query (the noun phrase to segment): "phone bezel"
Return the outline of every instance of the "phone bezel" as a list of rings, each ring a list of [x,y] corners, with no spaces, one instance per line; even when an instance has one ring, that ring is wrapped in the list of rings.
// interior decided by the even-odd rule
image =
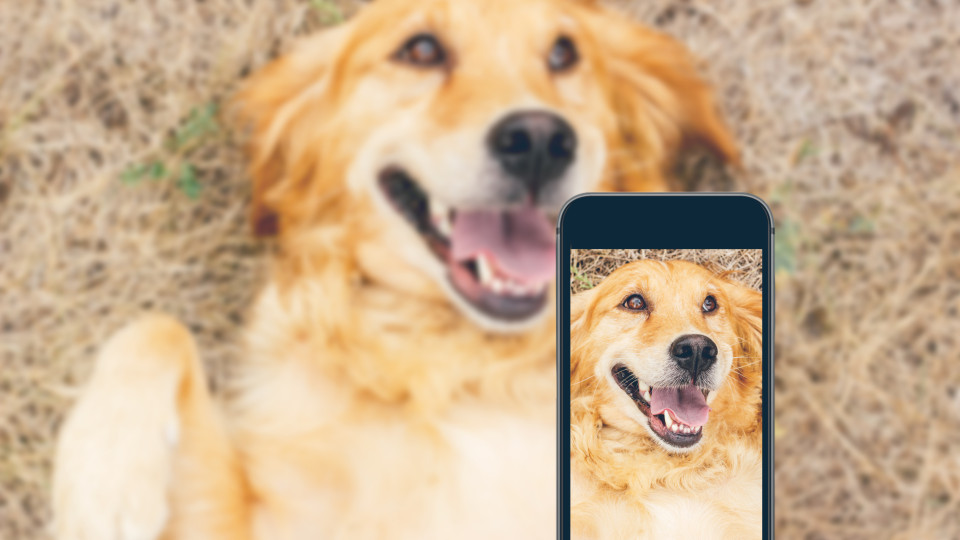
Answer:
[[[774,448],[773,427],[774,394],[773,390],[774,370],[774,224],[771,211],[762,199],[746,193],[588,193],[569,199],[558,216],[557,237],[558,274],[557,287],[557,333],[558,441],[557,538],[570,539],[569,402],[569,361],[570,249],[622,249],[634,246],[644,249],[762,249],[763,329],[762,417],[763,485],[763,540],[773,539]],[[637,226],[646,228],[638,233]]]

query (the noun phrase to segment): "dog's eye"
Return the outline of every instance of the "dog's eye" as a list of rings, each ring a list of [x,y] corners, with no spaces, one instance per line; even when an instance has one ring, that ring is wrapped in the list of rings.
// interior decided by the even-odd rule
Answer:
[[[629,310],[634,311],[640,311],[646,309],[647,305],[644,299],[640,294],[634,294],[629,296],[622,302],[621,306]]]
[[[717,304],[716,300],[712,295],[708,295],[705,299],[701,307],[703,312],[707,313],[715,311],[717,308]]]
[[[551,49],[548,56],[548,65],[550,70],[556,72],[561,72],[571,67],[577,63],[579,56],[576,48],[572,40],[562,35],[556,40]]]
[[[411,64],[419,66],[429,67],[441,65],[446,62],[446,53],[437,38],[430,34],[417,34],[408,40],[395,54],[394,59]]]

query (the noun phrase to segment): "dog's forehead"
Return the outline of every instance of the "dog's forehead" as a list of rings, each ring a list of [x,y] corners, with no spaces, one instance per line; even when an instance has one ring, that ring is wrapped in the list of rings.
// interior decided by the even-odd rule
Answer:
[[[561,109],[569,119],[601,123],[606,117],[600,87],[583,74],[589,70],[577,69],[558,77],[551,73],[548,64],[552,48],[560,37],[572,38],[578,51],[590,40],[577,30],[584,6],[565,0],[429,0],[415,1],[379,0],[363,10],[353,23],[349,44],[337,64],[344,79],[364,85],[366,92],[342,92],[366,111],[371,103],[379,103],[383,114],[415,117],[420,131],[441,130],[442,134],[476,126],[482,130],[511,111],[533,108]],[[389,60],[416,36],[425,34],[435,36],[450,61],[442,68],[432,69],[401,64]],[[421,101],[424,107],[407,106]]]
[[[698,297],[706,292],[718,292],[718,279],[713,273],[698,265],[682,261],[673,261],[669,262],[648,260],[631,263],[620,268],[612,276],[616,279],[610,280],[612,286],[608,293],[614,296],[635,293],[643,294],[648,301],[680,300],[690,297]]]
[[[576,4],[565,0],[491,0],[475,1],[453,0],[425,0],[414,2],[407,0],[383,0],[368,8],[372,12],[382,8],[383,15],[392,18],[391,26],[401,32],[432,31],[442,35],[449,45],[473,46],[475,41],[482,41],[486,46],[472,50],[477,53],[490,52],[497,43],[511,43],[536,42],[560,32],[574,32],[578,29],[575,14]]]

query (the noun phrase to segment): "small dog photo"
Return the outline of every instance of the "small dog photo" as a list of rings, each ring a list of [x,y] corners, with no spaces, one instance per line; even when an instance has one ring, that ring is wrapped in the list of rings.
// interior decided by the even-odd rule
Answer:
[[[571,431],[571,537],[581,539],[647,538],[760,539],[762,532],[762,250],[573,250],[571,257],[570,359]]]

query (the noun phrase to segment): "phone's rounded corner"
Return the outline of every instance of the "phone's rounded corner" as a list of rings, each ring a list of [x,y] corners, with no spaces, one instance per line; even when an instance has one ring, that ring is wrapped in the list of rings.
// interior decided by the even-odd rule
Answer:
[[[564,219],[570,212],[571,208],[586,199],[589,199],[598,195],[600,193],[590,192],[584,192],[576,195],[566,200],[560,209],[557,219],[557,227],[558,233],[562,228]]]
[[[769,230],[773,232],[775,225],[772,211],[766,201],[760,197],[754,194],[745,192],[739,192],[737,195],[756,203],[764,214],[766,218]]]

